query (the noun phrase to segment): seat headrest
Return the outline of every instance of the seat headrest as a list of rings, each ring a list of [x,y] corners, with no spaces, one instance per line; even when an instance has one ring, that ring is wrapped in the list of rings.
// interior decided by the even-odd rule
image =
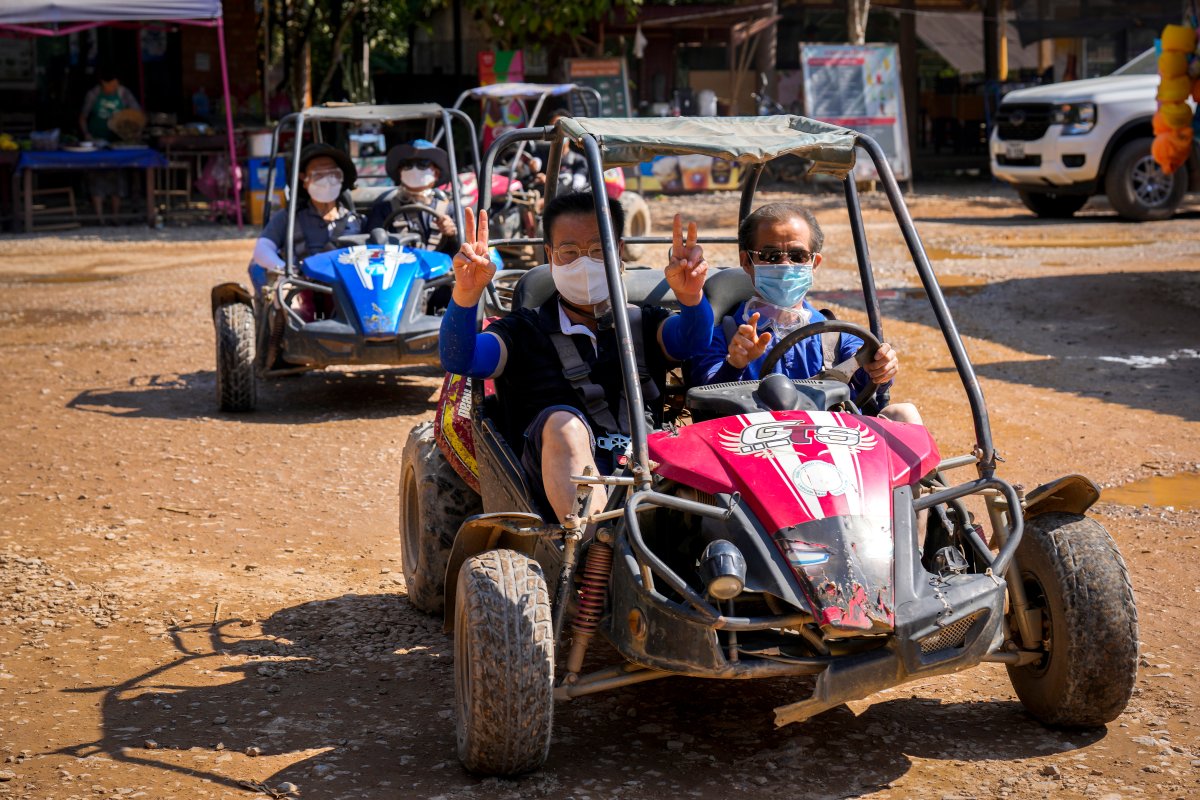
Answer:
[[[679,302],[659,269],[626,269],[624,280],[628,302],[638,306],[647,305],[679,308]],[[555,290],[549,264],[543,264],[531,269],[522,276],[513,291],[513,309],[522,308],[536,309],[546,302]]]
[[[750,299],[755,293],[753,282],[747,273],[740,267],[730,267],[717,270],[709,274],[706,280],[703,291],[713,309],[714,318],[718,324],[724,317],[729,315],[739,304]]]

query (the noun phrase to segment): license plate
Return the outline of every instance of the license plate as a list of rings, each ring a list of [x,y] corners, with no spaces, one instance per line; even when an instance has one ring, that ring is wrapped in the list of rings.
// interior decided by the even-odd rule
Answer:
[[[1005,142],[1005,154],[1008,159],[1021,159],[1025,158],[1025,146],[1024,142],[1011,142]]]

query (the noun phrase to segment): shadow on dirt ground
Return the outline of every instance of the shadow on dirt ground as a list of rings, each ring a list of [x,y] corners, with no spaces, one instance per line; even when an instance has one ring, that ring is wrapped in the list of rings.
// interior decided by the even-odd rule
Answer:
[[[182,374],[172,373],[139,376],[130,379],[125,387],[86,389],[67,402],[67,407],[74,410],[123,417],[142,417],[168,419],[192,419],[226,416],[249,422],[282,424],[305,424],[315,419],[348,418],[379,419],[431,410],[436,406],[436,391],[444,374],[438,367],[408,367],[381,371],[319,371],[259,382],[257,411],[248,414],[226,415],[217,410],[215,372],[207,370]]]
[[[1200,420],[1200,405],[1195,396],[1195,387],[1200,381],[1200,353],[1194,327],[1200,308],[1200,271],[1161,271],[1020,278],[969,287],[969,291],[955,291],[948,301],[960,333],[1038,357],[1030,360],[990,361],[972,353],[978,375],[1017,384],[1031,385],[1171,415],[1192,421]],[[882,292],[881,306],[885,316],[936,328],[931,308],[921,290]],[[840,294],[829,298],[842,303]]]
[[[743,682],[672,679],[558,705],[550,760],[540,774],[514,780],[480,779],[464,774],[455,757],[452,644],[437,620],[415,612],[401,594],[345,595],[284,609],[262,622],[227,619],[212,625],[176,626],[161,633],[174,645],[176,659],[113,686],[68,691],[102,694],[102,737],[59,751],[77,757],[100,753],[120,761],[209,780],[218,786],[255,790],[291,782],[310,800],[372,796],[422,796],[479,790],[487,797],[566,796],[581,792],[603,797],[679,796],[679,785],[710,787],[690,796],[727,797],[731,786],[756,791],[807,785],[820,797],[854,798],[880,790],[908,773],[914,758],[965,761],[1001,761],[1050,755],[1094,744],[1106,731],[1067,735],[1046,730],[1029,719],[1015,701],[942,702],[895,689],[856,717],[845,705],[804,724],[774,729],[772,708],[808,693],[812,684],[802,679]],[[616,656],[598,646],[590,659],[597,669]],[[261,774],[259,785],[231,775]],[[916,718],[936,723],[912,725]]]

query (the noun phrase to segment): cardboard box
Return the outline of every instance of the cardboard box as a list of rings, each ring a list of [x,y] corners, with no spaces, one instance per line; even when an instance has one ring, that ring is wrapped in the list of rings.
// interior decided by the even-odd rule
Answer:
[[[257,189],[247,191],[247,204],[249,212],[249,218],[252,225],[257,226],[262,226],[264,222],[263,215],[266,193],[264,189]],[[272,214],[285,207],[284,191],[276,190],[273,194],[271,204]]]

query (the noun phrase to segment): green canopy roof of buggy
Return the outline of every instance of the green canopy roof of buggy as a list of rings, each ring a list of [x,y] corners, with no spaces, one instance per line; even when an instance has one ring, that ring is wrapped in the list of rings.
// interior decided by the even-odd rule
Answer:
[[[857,132],[801,116],[780,115],[747,117],[607,118],[564,118],[557,123],[568,137],[577,142],[588,133],[598,141],[606,165],[630,165],[649,161],[656,156],[702,154],[746,164],[762,163],[783,155],[792,154],[814,161],[813,171],[845,177],[854,166]]]

